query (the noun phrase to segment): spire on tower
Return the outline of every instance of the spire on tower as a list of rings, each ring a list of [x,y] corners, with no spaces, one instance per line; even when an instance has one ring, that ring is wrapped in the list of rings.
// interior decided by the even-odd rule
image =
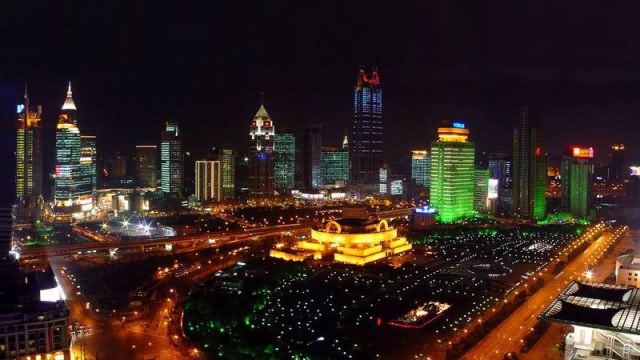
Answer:
[[[62,110],[77,110],[74,101],[72,97],[71,82],[70,80],[68,84],[67,96],[62,107]]]
[[[270,117],[263,104],[261,104],[257,112],[254,117],[255,118],[260,118],[258,117],[265,118],[270,118]]]

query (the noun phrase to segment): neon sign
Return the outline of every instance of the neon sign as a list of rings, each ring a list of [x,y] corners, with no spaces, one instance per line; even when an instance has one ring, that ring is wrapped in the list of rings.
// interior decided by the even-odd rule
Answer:
[[[461,129],[465,129],[465,124],[462,122],[456,121],[452,123],[452,126],[455,128]]]
[[[416,213],[429,214],[433,214],[437,211],[435,209],[428,206],[425,206],[421,208],[416,208],[415,211]]]
[[[25,108],[25,105],[23,104],[18,104],[17,107],[17,113],[19,114],[23,112]]]

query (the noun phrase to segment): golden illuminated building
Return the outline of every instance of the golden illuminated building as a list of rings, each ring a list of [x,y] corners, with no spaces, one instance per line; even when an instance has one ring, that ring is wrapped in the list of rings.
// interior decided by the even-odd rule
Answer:
[[[362,265],[410,250],[413,246],[403,237],[399,237],[396,229],[389,226],[386,220],[375,220],[364,218],[344,218],[340,220],[329,220],[321,230],[311,230],[311,236],[309,240],[298,241],[296,245],[289,249],[283,249],[283,244],[278,244],[275,249],[271,250],[270,255],[273,257],[296,261],[301,261],[307,258],[321,259],[332,253],[335,261],[351,264]]]

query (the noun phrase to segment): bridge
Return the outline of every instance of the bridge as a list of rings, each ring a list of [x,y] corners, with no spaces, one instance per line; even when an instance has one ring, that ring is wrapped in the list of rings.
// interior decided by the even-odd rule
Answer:
[[[83,255],[97,253],[104,253],[115,249],[146,253],[160,249],[172,249],[174,246],[196,250],[211,247],[216,247],[246,240],[253,237],[259,237],[273,235],[284,232],[305,230],[310,228],[310,224],[287,224],[228,232],[200,234],[140,240],[116,240],[104,237],[94,238],[95,235],[89,237],[97,241],[83,244],[55,245],[22,249],[20,256],[21,260],[31,260],[43,257],[48,257],[78,255]],[[83,235],[87,235],[88,230],[83,229]]]

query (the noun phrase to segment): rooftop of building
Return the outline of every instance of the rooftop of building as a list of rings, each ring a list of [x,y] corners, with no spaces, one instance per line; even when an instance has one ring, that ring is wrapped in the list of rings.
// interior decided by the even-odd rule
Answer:
[[[617,262],[621,264],[623,268],[627,269],[640,270],[640,257],[637,256],[632,253],[627,253],[629,254],[624,254],[618,257]]]
[[[544,310],[539,316],[539,319],[567,324],[633,334],[637,335],[640,331],[640,289],[620,286],[596,283],[585,283],[572,281]]]
[[[54,289],[58,287],[53,272],[50,267],[43,271],[22,272],[16,262],[3,262],[0,266],[0,275],[4,284],[0,288],[0,315],[17,312],[23,313],[55,310],[59,309],[61,302],[49,301],[41,301],[42,290]]]

